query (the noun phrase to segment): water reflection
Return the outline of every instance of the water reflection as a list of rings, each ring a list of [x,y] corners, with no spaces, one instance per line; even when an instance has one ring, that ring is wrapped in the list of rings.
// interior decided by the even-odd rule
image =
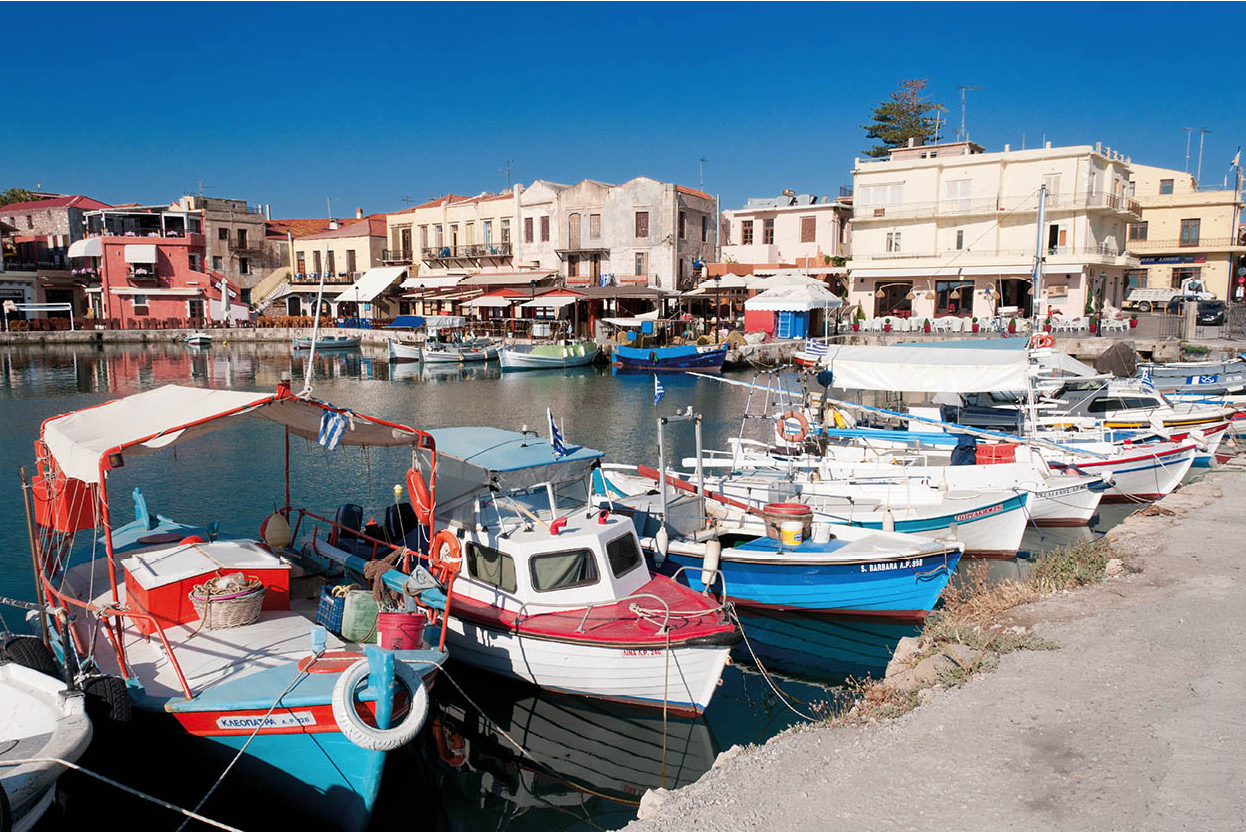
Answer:
[[[822,683],[839,684],[847,677],[881,677],[901,637],[919,634],[920,627],[865,618],[856,619],[798,612],[751,611],[736,609],[748,642],[736,648],[734,655],[741,663],[751,663],[750,648],[768,670]]]

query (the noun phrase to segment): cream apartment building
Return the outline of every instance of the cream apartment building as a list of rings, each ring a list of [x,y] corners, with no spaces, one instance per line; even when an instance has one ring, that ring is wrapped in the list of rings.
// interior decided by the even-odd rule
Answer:
[[[850,235],[852,211],[851,197],[835,199],[786,191],[777,197],[751,198],[742,209],[723,211],[723,224],[726,230],[721,252],[722,261],[740,264],[767,265],[790,264],[803,268],[820,268],[824,270],[831,265],[831,260],[850,255]]]
[[[1237,259],[1246,252],[1237,231],[1242,203],[1238,189],[1197,190],[1193,175],[1179,171],[1143,165],[1133,165],[1131,184],[1134,198],[1141,206],[1141,221],[1130,224],[1127,244],[1129,251],[1137,256],[1141,266],[1127,275],[1129,287],[1178,288],[1186,278],[1202,279],[1207,289],[1221,299],[1233,298],[1238,278],[1232,273]]]
[[[1128,226],[1140,220],[1139,205],[1128,196],[1131,168],[1129,160],[1117,151],[1097,145],[1040,148],[989,153],[973,142],[899,148],[888,158],[855,162],[849,304],[860,304],[867,316],[897,315],[930,318],[944,315],[990,317],[1002,308],[1004,314],[1032,315],[1032,278],[1037,243],[1044,257],[1043,280],[1037,311],[1080,317],[1088,303],[1121,305],[1127,272],[1138,269],[1139,261],[1125,250]],[[1038,228],[1039,192],[1046,187],[1044,227]]]
[[[385,247],[386,215],[362,216],[361,209],[354,220],[332,221],[330,230],[294,238],[290,249],[292,280],[283,296],[287,315],[310,315],[323,273],[325,284],[325,315],[358,315],[367,311],[356,309],[372,301],[363,299],[351,309],[342,308],[333,300],[371,269],[382,264],[382,254]]]

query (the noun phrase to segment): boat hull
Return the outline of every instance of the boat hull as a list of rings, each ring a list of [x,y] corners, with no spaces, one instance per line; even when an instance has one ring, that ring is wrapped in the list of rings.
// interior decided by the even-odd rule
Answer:
[[[595,344],[581,351],[575,345],[571,345],[555,355],[540,354],[535,352],[514,348],[504,348],[499,351],[498,358],[503,371],[558,369],[591,365],[596,359],[599,352]]]
[[[396,341],[391,339],[387,342],[388,357],[390,362],[418,362],[422,361],[422,350],[419,345],[409,344]]]
[[[700,347],[692,345],[649,349],[639,349],[620,346],[614,348],[613,359],[616,368],[622,372],[674,372],[694,370],[703,371],[721,371],[726,358],[727,345]]]
[[[1110,483],[1101,500],[1106,503],[1119,503],[1157,500],[1171,493],[1181,482],[1192,466],[1197,453],[1195,444],[1189,443],[1161,453],[1127,454],[1105,460],[1083,457],[1069,461],[1078,471],[1102,477]]]
[[[328,350],[344,350],[359,349],[361,342],[358,337],[327,337],[317,339],[315,343],[316,349],[321,351]],[[302,351],[310,350],[312,346],[312,339],[299,337],[294,339],[293,350]]]
[[[487,346],[446,349],[440,348],[431,348],[426,345],[422,352],[422,361],[426,364],[458,364],[472,362],[484,362],[497,357],[498,353],[498,346]]]

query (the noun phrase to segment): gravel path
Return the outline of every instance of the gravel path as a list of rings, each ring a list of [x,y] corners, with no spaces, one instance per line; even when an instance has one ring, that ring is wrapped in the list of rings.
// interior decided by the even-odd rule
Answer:
[[[1141,569],[1088,588],[1059,594],[1016,610],[1016,619],[1062,647],[1058,651],[1018,651],[1003,657],[998,667],[955,689],[928,692],[922,706],[902,718],[861,728],[802,728],[740,753],[690,786],[670,794],[655,815],[632,824],[625,830],[1241,830],[1246,827],[1246,516],[1246,473],[1217,472],[1165,499],[1160,505],[1176,514],[1129,518],[1113,532],[1116,548],[1129,567]]]

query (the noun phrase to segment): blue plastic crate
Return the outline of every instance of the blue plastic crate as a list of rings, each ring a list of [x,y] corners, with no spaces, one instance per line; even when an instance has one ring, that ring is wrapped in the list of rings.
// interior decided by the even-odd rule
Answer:
[[[331,587],[326,586],[322,588],[317,611],[316,622],[335,634],[340,634],[343,621],[345,598],[333,595]]]

